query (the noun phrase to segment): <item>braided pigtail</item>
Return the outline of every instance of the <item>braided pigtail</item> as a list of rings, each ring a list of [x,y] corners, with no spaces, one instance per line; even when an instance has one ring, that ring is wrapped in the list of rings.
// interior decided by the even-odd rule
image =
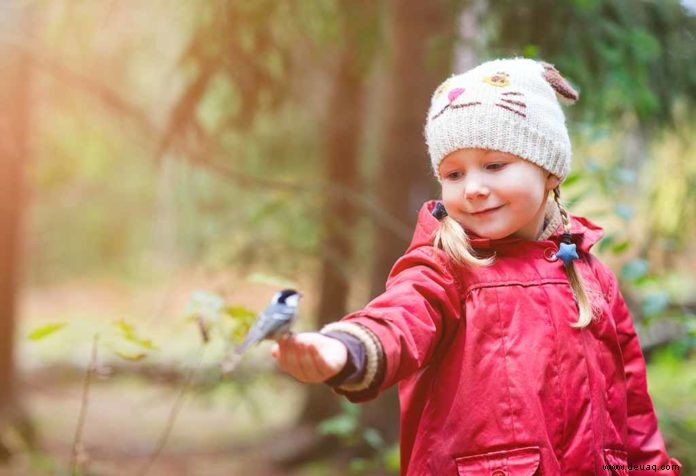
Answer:
[[[573,264],[573,257],[569,259],[564,259],[564,270],[567,276],[578,306],[579,314],[578,321],[571,325],[579,328],[586,327],[591,321],[594,313],[592,303],[584,285],[582,278],[577,272]],[[570,236],[570,221],[568,213],[561,202],[559,186],[553,189],[554,195],[554,199],[559,209],[564,229],[563,240],[561,244],[561,251],[565,245],[572,248],[572,253],[575,253],[574,257],[577,258],[575,250],[575,245],[571,243]]]
[[[462,227],[453,218],[449,217],[442,203],[438,202],[432,212],[433,216],[439,220],[439,227],[436,231],[434,237],[434,246],[442,248],[451,260],[460,264],[468,264],[476,266],[486,266],[492,264],[494,257],[482,258],[476,257],[473,253],[468,237]]]

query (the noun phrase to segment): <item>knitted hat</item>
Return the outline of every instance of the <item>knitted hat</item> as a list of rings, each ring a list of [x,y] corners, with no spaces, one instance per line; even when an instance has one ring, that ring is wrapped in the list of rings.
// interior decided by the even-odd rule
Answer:
[[[578,99],[579,95],[552,65],[529,59],[516,58],[489,61],[465,73],[452,76],[439,86],[433,95],[425,129],[426,140],[435,175],[439,178],[438,168],[444,157],[450,153],[462,148],[475,148],[496,150],[513,154],[532,162],[562,179],[569,173],[571,158],[571,144],[565,124],[565,116],[559,104],[559,99],[572,104]]]

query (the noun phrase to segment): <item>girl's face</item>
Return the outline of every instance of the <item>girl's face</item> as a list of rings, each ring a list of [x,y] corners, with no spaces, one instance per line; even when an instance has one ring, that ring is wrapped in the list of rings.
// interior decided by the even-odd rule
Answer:
[[[481,237],[493,239],[498,239],[512,236],[530,240],[534,240],[541,230],[545,212],[545,205],[548,192],[559,184],[559,179],[536,165],[512,154],[492,150],[474,149],[460,149],[446,156],[439,166],[442,188],[442,199],[448,214],[466,229]]]

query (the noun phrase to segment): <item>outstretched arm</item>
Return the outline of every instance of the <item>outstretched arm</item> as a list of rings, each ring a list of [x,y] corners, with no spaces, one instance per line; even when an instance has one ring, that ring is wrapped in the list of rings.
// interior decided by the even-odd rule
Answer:
[[[438,347],[451,332],[445,332],[451,326],[456,326],[460,313],[459,288],[438,250],[425,247],[411,252],[397,261],[390,274],[385,292],[369,303],[365,308],[323,328],[320,333],[304,333],[280,340],[272,352],[280,367],[301,382],[310,383],[324,382],[332,386],[336,392],[347,397],[351,402],[361,402],[373,399],[383,390],[427,365]]]
[[[423,247],[406,254],[394,265],[387,282],[386,291],[368,304],[365,308],[323,328],[321,332],[343,332],[359,340],[365,348],[364,374],[361,381],[341,384],[335,387],[335,391],[354,402],[366,401],[374,398],[383,390],[427,365],[429,361],[448,335],[454,335],[446,330],[456,325],[461,313],[459,289],[440,251],[430,247]]]

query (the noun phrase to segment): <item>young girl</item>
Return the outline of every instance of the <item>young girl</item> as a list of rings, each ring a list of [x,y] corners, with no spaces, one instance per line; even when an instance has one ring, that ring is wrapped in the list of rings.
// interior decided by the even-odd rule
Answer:
[[[302,333],[279,341],[272,349],[280,367],[302,382],[325,382],[353,402],[368,401],[398,382],[401,407],[401,473],[410,475],[679,474],[678,462],[668,457],[646,386],[645,362],[630,316],[612,272],[589,252],[604,232],[586,218],[569,215],[561,204],[559,185],[570,170],[571,148],[559,99],[573,103],[579,96],[552,65],[532,60],[517,58],[491,61],[447,80],[434,92],[425,130],[432,167],[442,187],[442,201],[422,205],[412,243],[390,272],[385,291],[363,309],[325,327],[318,333]]]

